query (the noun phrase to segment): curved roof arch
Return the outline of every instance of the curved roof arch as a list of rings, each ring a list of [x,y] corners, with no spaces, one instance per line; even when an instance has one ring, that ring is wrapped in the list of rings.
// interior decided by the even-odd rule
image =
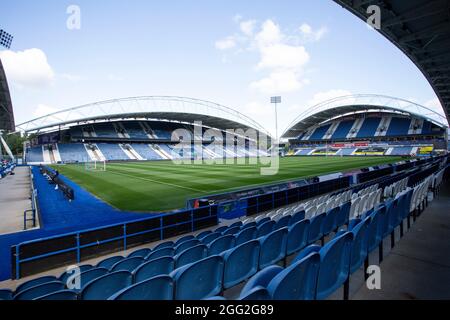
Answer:
[[[291,138],[296,137],[300,133],[315,125],[346,115],[370,112],[386,112],[397,113],[400,115],[413,116],[418,118],[425,119],[443,128],[447,128],[447,119],[443,116],[429,108],[407,100],[388,96],[369,94],[361,94],[357,95],[350,95],[338,97],[325,101],[311,107],[294,119],[281,136],[283,138]]]
[[[238,129],[242,129],[246,130],[250,128],[255,129],[267,135],[269,135],[265,128],[252,119],[241,113],[228,107],[209,101],[185,97],[171,96],[141,96],[139,97],[131,97],[101,101],[70,108],[56,112],[34,119],[27,121],[16,126],[16,130],[27,132],[44,132],[75,125],[100,120],[129,119],[146,119],[172,121],[192,123],[195,121],[201,121],[202,125],[223,130]]]
[[[372,5],[376,5],[380,8],[381,16],[380,27],[378,31],[402,51],[416,65],[426,78],[434,90],[440,101],[448,120],[450,121],[450,18],[450,2],[446,0],[392,0],[388,1],[372,0],[333,0],[365,22],[368,18],[367,8]]]

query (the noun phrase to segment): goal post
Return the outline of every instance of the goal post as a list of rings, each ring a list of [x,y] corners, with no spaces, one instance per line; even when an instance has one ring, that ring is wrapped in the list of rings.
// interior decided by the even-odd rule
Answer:
[[[106,161],[104,160],[92,160],[94,161],[89,161],[85,162],[85,169],[89,171],[106,171]]]

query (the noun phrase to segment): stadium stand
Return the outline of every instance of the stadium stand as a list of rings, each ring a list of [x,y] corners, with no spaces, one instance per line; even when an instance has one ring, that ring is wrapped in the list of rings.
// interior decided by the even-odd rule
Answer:
[[[339,288],[344,287],[344,299],[348,298],[348,288],[351,275],[364,265],[368,264],[369,253],[379,248],[379,263],[383,258],[383,238],[391,237],[391,247],[395,245],[395,229],[400,228],[400,237],[403,236],[405,219],[408,227],[427,206],[430,193],[437,194],[447,165],[447,156],[427,165],[422,169],[385,177],[375,183],[369,183],[353,188],[327,194],[267,212],[230,225],[179,238],[176,242],[166,241],[152,249],[147,247],[135,250],[126,257],[114,256],[99,262],[96,266],[82,265],[82,286],[75,290],[66,288],[67,272],[58,277],[46,276],[36,278],[17,287],[15,291],[1,290],[2,297],[6,299],[110,299],[224,299],[216,295],[245,282],[236,299],[326,299]],[[145,292],[152,288],[161,288],[156,291]],[[292,257],[287,265],[287,256]]]

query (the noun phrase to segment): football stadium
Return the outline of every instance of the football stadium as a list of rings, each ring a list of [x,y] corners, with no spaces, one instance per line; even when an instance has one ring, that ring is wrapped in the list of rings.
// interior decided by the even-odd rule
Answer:
[[[448,299],[450,227],[449,146],[448,127],[450,111],[449,70],[450,30],[448,26],[448,1],[383,1],[381,28],[374,31],[392,46],[397,46],[424,76],[438,98],[444,112],[408,99],[379,94],[344,94],[303,106],[302,111],[287,116],[290,121],[279,136],[242,108],[225,106],[220,102],[173,95],[145,95],[117,98],[112,91],[110,98],[19,118],[10,87],[8,68],[0,62],[0,159],[0,300],[269,300]],[[379,1],[342,1],[333,2],[334,9],[346,11],[351,21],[366,20],[369,5],[380,5]],[[373,291],[368,287],[381,269],[383,287]],[[1,29],[2,46],[9,51],[13,37]],[[275,106],[279,115],[291,111]],[[277,95],[271,102],[282,103]],[[441,36],[434,42],[433,32]]]

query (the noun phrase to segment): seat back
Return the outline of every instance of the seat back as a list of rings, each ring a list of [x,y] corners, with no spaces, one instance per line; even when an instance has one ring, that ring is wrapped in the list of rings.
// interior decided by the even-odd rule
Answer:
[[[208,246],[208,255],[216,255],[221,253],[224,251],[229,249],[233,247],[235,243],[235,239],[234,235],[225,235],[218,238],[211,242]]]
[[[109,298],[108,300],[173,300],[173,292],[174,286],[173,281],[171,277],[167,275],[159,275],[143,281],[137,283],[121,290]]]
[[[148,256],[151,252],[151,249],[147,248],[144,248],[134,251],[127,256],[127,258],[138,257],[144,258]]]
[[[287,256],[297,252],[302,249],[307,245],[310,220],[305,220],[300,221],[289,227],[287,238],[286,251]]]
[[[242,244],[255,238],[257,233],[257,229],[256,226],[251,226],[253,227],[248,227],[242,230],[237,234],[236,235],[236,239],[235,244],[236,246]]]
[[[96,267],[100,267],[105,268],[109,270],[114,264],[124,259],[126,259],[122,256],[114,256],[105,259],[99,262],[96,266]]]
[[[358,270],[364,262],[365,258],[367,257],[368,251],[367,252],[368,240],[367,231],[373,217],[369,216],[355,226],[351,231],[353,235],[353,239],[351,251],[350,274]]]
[[[222,235],[220,232],[214,232],[212,233],[207,235],[200,241],[204,244],[208,244]]]
[[[313,243],[320,239],[323,235],[322,230],[322,224],[326,214],[324,213],[317,215],[310,219],[310,222],[308,236],[308,244]]]
[[[289,225],[289,221],[291,220],[291,216],[289,215],[285,216],[284,216],[277,221],[273,228],[273,230],[277,230],[281,228],[285,227]]]
[[[260,251],[260,244],[258,240],[252,240],[239,245],[222,253],[222,256],[224,260],[224,266],[223,287],[226,289],[231,287],[247,279],[253,275],[258,271],[258,267]]]
[[[15,293],[16,295],[22,291],[35,286],[50,282],[57,281],[57,278],[54,276],[45,276],[27,281],[16,287]]]
[[[323,219],[322,224],[322,235],[327,235],[333,231],[336,227],[335,225],[336,219],[337,214],[339,210],[339,206],[328,211]]]
[[[276,230],[261,238],[260,242],[261,246],[259,261],[259,267],[260,269],[264,268],[281,260],[285,257],[286,251],[286,243],[288,228],[284,228]]]
[[[320,251],[321,260],[318,279],[316,297],[318,299],[325,299],[336,290],[345,282],[349,275],[349,271],[351,251],[353,236],[351,232],[348,232],[336,237],[325,245]]]
[[[109,271],[108,269],[101,267],[97,267],[99,268],[94,268],[80,273],[79,278],[79,283],[80,287],[79,288],[75,288],[76,281],[75,277],[69,277],[64,284],[68,288],[77,292],[81,290],[91,281],[107,274]]]
[[[159,244],[155,247],[153,248],[153,252],[154,251],[165,248],[173,248],[174,246],[174,245],[173,241],[167,241],[163,242]]]
[[[293,214],[290,221],[289,220],[289,225],[291,226],[300,221],[305,219],[305,210],[301,210]]]
[[[221,293],[224,263],[223,258],[219,256],[211,256],[175,270],[171,274],[175,282],[174,299],[179,300],[201,300]]]
[[[223,231],[222,235],[233,235],[239,232],[240,230],[240,226],[232,226],[234,227],[229,227],[227,230]]]
[[[7,289],[0,289],[0,300],[12,300],[13,296],[13,292],[11,290]]]
[[[195,239],[192,239],[184,241],[175,247],[175,250],[174,255],[176,255],[184,251],[189,248],[193,247],[201,243],[200,240],[193,238]]]
[[[60,275],[59,280],[60,281],[64,283],[66,283],[68,278],[75,273],[75,269],[74,268],[70,268]],[[86,264],[88,265],[83,265],[77,266],[78,269],[80,273],[87,271],[94,268],[92,265]]]
[[[257,287],[250,290],[248,291],[244,294],[239,297],[238,300],[271,300],[270,294],[268,292],[266,288],[262,287]]]
[[[105,275],[89,282],[82,290],[80,296],[81,300],[105,300],[107,299],[117,292],[131,285],[132,283],[132,274],[127,271],[117,271]]]
[[[250,292],[256,288],[266,288],[272,279],[279,273],[284,270],[281,266],[275,265],[270,266],[266,267],[258,272],[253,276],[249,279],[241,291],[240,296],[241,297],[247,296]]]
[[[192,235],[188,235],[184,236],[176,240],[176,242],[174,244],[175,248],[176,247],[185,242],[188,241],[195,239],[196,238]]]
[[[174,257],[175,261],[175,268],[178,268],[185,265],[199,260],[202,259],[207,256],[208,249],[206,245],[200,244],[193,247],[191,247],[185,250]]]
[[[175,252],[175,249],[172,247],[165,247],[167,248],[163,248],[156,250],[152,251],[146,258],[148,261],[156,259],[161,257],[168,256],[173,256]]]
[[[369,253],[377,248],[382,238],[382,226],[386,211],[386,207],[382,206],[375,211],[370,215],[371,221],[367,229],[367,248]]]
[[[317,280],[320,263],[320,254],[316,253],[312,253],[299,261],[297,261],[274,276],[274,277],[270,282],[267,287],[269,294],[273,300],[311,300],[315,298]]]
[[[52,293],[59,291],[64,289],[64,285],[62,282],[58,281],[51,281],[27,288],[22,290],[14,296],[13,300],[32,300],[46,295]]]
[[[258,225],[257,236],[258,237],[264,236],[272,232],[275,222],[271,220],[265,222],[259,226]]]
[[[140,257],[130,257],[132,258],[127,258],[120,261],[113,265],[110,270],[111,272],[120,271],[127,271],[131,272],[133,271],[139,266],[145,262],[145,259]]]
[[[337,227],[340,227],[348,223],[349,219],[351,204],[350,202],[346,202],[340,206],[339,209],[339,210],[336,216],[336,221],[335,223]]]
[[[164,256],[166,257],[161,257],[147,262],[143,264],[135,270],[133,274],[135,283],[143,281],[151,278],[155,276],[164,274],[168,274],[174,270],[175,262],[174,258],[169,256]]]
[[[210,230],[206,230],[208,231],[203,231],[196,235],[196,238],[200,240],[204,238],[207,235],[212,233],[212,231]]]

